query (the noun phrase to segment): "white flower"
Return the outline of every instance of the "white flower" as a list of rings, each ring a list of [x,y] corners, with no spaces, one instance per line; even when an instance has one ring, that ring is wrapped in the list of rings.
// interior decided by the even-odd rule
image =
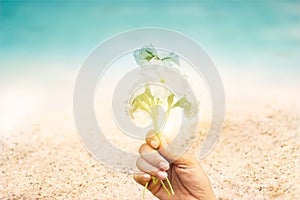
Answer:
[[[141,68],[138,74],[139,74],[139,78],[138,82],[133,85],[136,86],[147,84],[161,85],[160,86],[161,89],[157,89],[160,88],[156,86],[154,90],[154,85],[151,89],[152,93],[158,97],[166,97],[170,94],[170,90],[178,95],[179,94],[180,96],[184,95],[186,91],[189,86],[180,71],[172,67],[156,64],[149,64]],[[168,91],[164,90],[164,87],[169,89]]]

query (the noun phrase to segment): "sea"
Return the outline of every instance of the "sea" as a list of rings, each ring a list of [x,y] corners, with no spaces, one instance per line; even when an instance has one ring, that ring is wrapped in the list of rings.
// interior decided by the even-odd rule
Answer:
[[[127,30],[146,27],[156,27],[172,29],[187,35],[200,44],[221,69],[227,66],[243,69],[261,70],[272,74],[276,73],[283,74],[299,75],[300,63],[300,1],[292,0],[269,0],[233,1],[169,0],[86,0],[0,0],[0,79],[2,83],[15,76],[24,74],[44,68],[52,68],[56,67],[70,69],[78,69],[91,51],[102,42],[111,36]]]

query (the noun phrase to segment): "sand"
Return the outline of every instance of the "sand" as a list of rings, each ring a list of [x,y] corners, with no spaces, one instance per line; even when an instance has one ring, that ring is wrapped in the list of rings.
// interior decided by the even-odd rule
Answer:
[[[227,112],[222,134],[218,143],[212,152],[202,161],[202,165],[210,177],[216,196],[221,199],[300,199],[300,122],[298,106],[299,96],[297,87],[284,86],[280,85],[262,84],[253,85],[233,84],[225,80],[225,84],[227,103]],[[70,110],[55,110],[51,108],[51,112],[45,112],[34,119],[24,119],[26,125],[10,132],[10,136],[0,139],[0,199],[123,199],[127,200],[141,199],[142,187],[134,182],[131,175],[108,168],[104,165],[97,162],[84,148],[75,130]],[[148,191],[146,199],[154,199]]]

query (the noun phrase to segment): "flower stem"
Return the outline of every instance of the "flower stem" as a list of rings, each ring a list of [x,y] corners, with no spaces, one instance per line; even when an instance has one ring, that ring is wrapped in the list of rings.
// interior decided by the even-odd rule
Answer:
[[[148,182],[145,183],[147,184],[145,184],[142,196],[143,196],[143,200],[145,200],[145,193],[149,184],[149,180]]]
[[[151,106],[151,115],[153,122],[155,134],[157,134],[159,126],[158,128],[158,105],[156,105],[155,102],[153,106]]]
[[[171,191],[171,194],[174,195],[175,195],[175,193],[171,184],[167,176],[166,180]]]
[[[168,197],[170,197],[171,193],[170,192],[163,181],[162,179],[161,181],[160,181],[162,186],[167,193],[168,193]]]
[[[159,130],[158,123],[158,104],[154,102],[154,106],[152,103],[151,110],[151,114],[154,126],[154,130],[156,135],[160,138],[162,136],[162,132]],[[163,180],[160,180],[160,182],[165,191],[167,192],[169,198],[171,195],[175,195],[173,188],[168,178],[168,176],[166,179],[168,186],[170,189],[170,190],[167,188]],[[145,192],[149,184],[149,180],[145,185],[143,193],[143,200],[145,200]],[[170,108],[169,108],[166,114],[165,119],[163,126],[164,126],[168,117],[170,112]],[[155,185],[157,179],[154,176],[154,180],[152,177],[152,181]]]

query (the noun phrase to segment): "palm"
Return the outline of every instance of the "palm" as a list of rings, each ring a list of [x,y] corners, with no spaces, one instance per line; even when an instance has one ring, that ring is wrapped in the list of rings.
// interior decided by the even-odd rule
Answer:
[[[143,173],[138,173],[134,174],[134,179],[146,189],[146,188],[155,196],[162,200],[181,200],[185,199],[194,200],[198,199],[207,200],[211,200],[216,199],[209,180],[206,174],[202,168],[199,161],[191,153],[186,153],[179,158],[170,152],[164,147],[168,144],[164,138],[159,138],[149,132],[150,136],[146,140],[147,144],[142,144],[139,150],[140,155],[136,162],[137,168]],[[175,195],[169,196],[168,191],[172,191],[168,186],[171,185],[174,191]],[[159,178],[164,180],[167,176],[168,180],[160,181],[155,181]],[[177,158],[173,163],[169,164],[170,160],[174,160],[174,158]],[[155,177],[151,181],[151,176]],[[169,179],[170,184],[168,182]]]
[[[186,165],[183,165],[175,163],[170,166],[170,169],[166,172],[168,173],[168,177],[174,190],[175,195],[169,197],[167,193],[164,189],[162,185],[159,181],[155,184],[151,181],[148,188],[155,196],[162,200],[188,199],[191,200],[196,199],[200,199],[197,197],[203,196],[201,197],[206,197],[205,190],[208,186],[202,184],[207,182],[207,177],[200,165],[190,167]],[[166,181],[164,181],[166,186],[167,186]]]

